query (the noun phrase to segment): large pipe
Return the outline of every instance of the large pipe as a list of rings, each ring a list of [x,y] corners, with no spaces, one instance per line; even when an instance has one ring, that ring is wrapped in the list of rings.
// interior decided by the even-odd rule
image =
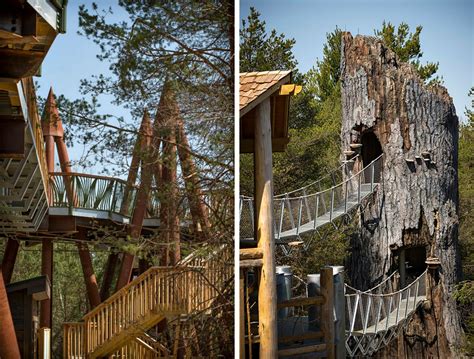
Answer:
[[[290,266],[276,266],[277,282],[277,301],[280,302],[285,301],[291,299],[292,295],[292,279],[293,275],[292,270]],[[278,310],[278,318],[280,319],[285,318],[293,314],[293,308],[283,308]]]
[[[113,279],[118,261],[118,254],[113,252],[109,254],[105,269],[101,287],[100,290],[100,297],[102,301],[103,301],[108,298]]]
[[[152,129],[150,119],[147,111],[145,110],[141,125],[141,129],[143,129],[143,136],[140,141],[141,143],[141,152],[143,156],[141,163],[141,182],[138,190],[136,202],[129,231],[132,238],[138,238],[141,233],[143,221],[145,217],[149,195],[149,190],[151,186],[151,180],[152,178],[150,162]],[[118,290],[127,284],[130,279],[133,267],[134,255],[128,253],[124,253],[120,271],[116,286],[116,290]]]
[[[5,359],[20,359],[20,353],[16,336],[15,330],[11,313],[4,281],[3,279],[3,275],[0,268],[0,358]]]
[[[308,309],[308,331],[319,331],[321,328],[320,317],[321,313],[320,306],[310,306]],[[307,274],[307,288],[308,294],[307,292],[308,297],[313,297],[321,295],[321,291],[320,274]]]
[[[89,301],[91,308],[98,306],[101,302],[96,277],[94,273],[91,257],[87,243],[77,242],[77,246],[82,267],[86,289],[88,296]],[[86,231],[80,230],[79,232],[80,240],[86,240]]]
[[[19,242],[16,240],[8,239],[4,255],[2,262],[2,268],[3,276],[5,284],[9,284],[13,273],[14,267],[16,260],[19,247]]]

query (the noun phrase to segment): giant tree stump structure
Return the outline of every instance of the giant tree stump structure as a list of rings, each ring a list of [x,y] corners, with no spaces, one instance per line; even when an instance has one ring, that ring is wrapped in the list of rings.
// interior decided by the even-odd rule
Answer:
[[[438,257],[441,266],[431,274],[428,291],[431,301],[421,308],[398,337],[398,345],[390,345],[376,355],[382,357],[453,357],[453,349],[458,343],[461,331],[455,301],[450,297],[460,274],[458,243],[458,181],[457,170],[458,120],[452,100],[445,88],[438,85],[426,86],[410,64],[399,62],[394,53],[373,37],[353,36],[349,33],[344,33],[342,43],[342,108],[343,112],[341,140],[345,158],[352,150],[360,151],[362,156],[355,164],[355,169],[367,164],[380,154],[384,154],[382,165],[376,179],[380,184],[370,204],[360,212],[360,234],[352,239],[352,257],[349,264],[351,281],[356,288],[367,289],[394,268],[399,267],[401,285],[410,281],[410,273],[426,268],[425,261],[430,257]]]

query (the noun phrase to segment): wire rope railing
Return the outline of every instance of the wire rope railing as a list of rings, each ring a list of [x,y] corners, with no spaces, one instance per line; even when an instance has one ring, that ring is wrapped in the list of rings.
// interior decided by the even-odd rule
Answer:
[[[370,356],[381,347],[388,344],[392,338],[396,335],[401,324],[405,323],[407,318],[416,310],[419,304],[426,300],[426,277],[427,269],[419,277],[406,287],[397,291],[386,293],[379,291],[383,285],[389,282],[394,274],[390,276],[380,284],[368,291],[359,291],[350,287],[354,292],[345,294],[346,306],[346,346],[347,354],[352,357],[357,355]]]

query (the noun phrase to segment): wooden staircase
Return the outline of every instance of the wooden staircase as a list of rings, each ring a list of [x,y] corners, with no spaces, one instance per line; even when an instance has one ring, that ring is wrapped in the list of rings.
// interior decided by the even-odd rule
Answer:
[[[218,297],[223,286],[233,276],[232,251],[226,249],[219,252],[218,258],[200,259],[194,259],[189,261],[184,265],[173,267],[153,267],[135,279],[84,316],[82,322],[64,324],[63,358],[98,358],[102,357],[117,358],[155,358],[172,356],[166,349],[147,335],[147,331],[165,319],[170,321],[179,317],[199,312],[204,313],[211,307],[214,300]]]

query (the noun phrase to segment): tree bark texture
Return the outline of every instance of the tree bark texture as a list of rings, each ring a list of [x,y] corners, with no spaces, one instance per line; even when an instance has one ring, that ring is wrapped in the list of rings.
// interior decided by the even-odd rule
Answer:
[[[350,143],[362,143],[361,155],[354,165],[354,172],[367,164],[374,157],[366,156],[378,146],[375,140],[363,142],[369,135],[377,139],[384,155],[380,183],[375,194],[358,214],[360,218],[360,232],[351,240],[352,254],[348,264],[350,280],[353,286],[363,290],[378,282],[389,272],[398,266],[397,257],[402,250],[418,247],[424,249],[426,257],[437,256],[441,262],[439,273],[429,290],[432,298],[431,303],[425,303],[409,321],[408,325],[391,345],[381,350],[376,356],[385,357],[398,353],[407,358],[430,357],[447,358],[455,356],[453,350],[459,344],[461,329],[455,301],[451,298],[454,286],[460,277],[460,265],[458,243],[458,154],[458,120],[452,100],[445,88],[438,85],[426,86],[410,64],[400,62],[394,53],[374,37],[353,36],[344,32],[342,41],[341,72],[342,86],[342,129],[341,134],[342,150],[350,150]]]

